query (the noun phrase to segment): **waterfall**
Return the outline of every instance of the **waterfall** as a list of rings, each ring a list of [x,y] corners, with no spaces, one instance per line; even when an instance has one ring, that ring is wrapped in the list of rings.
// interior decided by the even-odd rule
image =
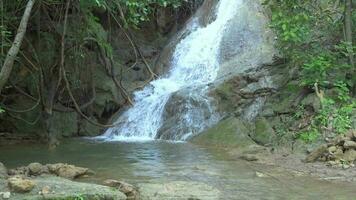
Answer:
[[[213,106],[209,100],[207,93],[208,84],[213,82],[216,78],[219,67],[219,47],[227,22],[233,17],[242,1],[243,0],[220,0],[215,9],[216,19],[205,27],[200,27],[197,18],[192,20],[187,27],[189,34],[176,45],[171,61],[170,71],[159,79],[153,81],[142,90],[134,93],[134,105],[121,115],[116,123],[118,126],[108,129],[102,137],[108,140],[149,140],[161,138],[158,132],[165,122],[164,114],[167,104],[171,101],[173,95],[183,91],[187,98],[194,98],[194,102],[188,100],[184,106],[185,113],[173,113],[177,119],[176,127],[172,127],[180,133],[167,139],[185,140],[195,133],[201,131],[214,122],[216,118]],[[195,105],[204,105],[208,110],[208,117],[202,117],[198,107]],[[187,128],[179,128],[184,125]]]

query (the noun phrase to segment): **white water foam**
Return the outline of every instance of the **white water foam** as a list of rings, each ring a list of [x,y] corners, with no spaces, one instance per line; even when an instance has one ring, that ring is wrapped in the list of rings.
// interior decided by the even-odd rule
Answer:
[[[202,97],[206,92],[207,85],[215,80],[219,67],[219,60],[218,56],[220,43],[227,23],[234,15],[237,12],[242,0],[220,0],[216,9],[216,20],[204,27],[197,27],[198,23],[193,21],[187,28],[191,30],[189,35],[179,42],[176,47],[173,56],[169,73],[163,77],[153,81],[141,91],[135,92],[134,97],[134,105],[121,115],[117,121],[117,126],[109,129],[99,138],[111,141],[137,141],[157,139],[157,133],[163,122],[162,116],[166,104],[173,93],[183,89],[189,90],[190,89],[203,88],[193,92],[200,92]],[[187,113],[182,116],[182,119],[194,122],[194,126],[207,126],[201,119],[195,120],[189,118],[194,116]],[[193,133],[190,130],[174,140],[185,140],[190,137]],[[206,99],[201,100],[206,101]]]

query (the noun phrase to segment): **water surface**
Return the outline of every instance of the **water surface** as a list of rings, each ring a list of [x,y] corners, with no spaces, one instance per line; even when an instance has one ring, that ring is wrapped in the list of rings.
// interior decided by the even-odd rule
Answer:
[[[157,141],[141,143],[122,143],[118,142],[108,143],[103,143],[79,139],[63,141],[58,148],[49,152],[45,146],[32,145],[22,146],[12,146],[0,147],[0,161],[9,167],[14,167],[28,164],[32,162],[51,163],[64,162],[90,168],[98,173],[94,177],[83,181],[99,182],[108,178],[124,180],[131,183],[141,183],[179,181],[188,181],[203,182],[220,190],[222,194],[222,199],[250,199],[255,200],[268,199],[308,199],[312,200],[319,199],[345,199],[349,200],[356,199],[356,184],[344,184],[318,180],[308,177],[300,177],[266,166],[261,166],[230,158],[223,152],[187,143],[170,143]],[[256,171],[268,174],[263,178],[256,177]]]

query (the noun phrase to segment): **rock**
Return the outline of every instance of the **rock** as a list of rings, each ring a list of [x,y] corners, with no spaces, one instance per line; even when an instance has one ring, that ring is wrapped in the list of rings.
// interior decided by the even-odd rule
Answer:
[[[249,154],[244,154],[239,157],[239,158],[247,161],[258,161],[259,159],[257,155]]]
[[[320,101],[316,94],[314,93],[312,93],[307,96],[307,97],[302,100],[301,105],[305,106],[309,106],[312,107],[315,112],[318,112],[320,110],[321,106]]]
[[[349,130],[346,134],[345,136],[350,138],[351,141],[353,139],[356,140],[356,130]]]
[[[270,125],[268,121],[263,117],[259,118],[258,118],[255,123],[255,130],[251,135],[251,136],[253,139],[255,141],[260,144],[264,145],[268,145],[272,143],[275,137],[275,133],[273,129]]]
[[[356,149],[356,142],[352,141],[345,141],[344,146],[343,144],[344,148],[349,149]]]
[[[113,179],[108,179],[103,182],[103,184],[110,187],[114,187],[118,189],[127,196],[128,199],[130,199],[134,200],[139,199],[139,194],[137,188],[132,185],[122,181],[112,180]]]
[[[11,191],[19,193],[24,193],[29,192],[35,187],[36,183],[34,181],[20,177],[12,177],[8,179],[8,185]]]
[[[337,151],[337,147],[336,146],[332,146],[328,148],[328,152],[331,153],[333,153]]]
[[[94,200],[126,200],[127,198],[124,193],[120,192],[120,191],[106,186],[88,183],[76,182],[68,179],[46,174],[42,174],[44,175],[34,177],[32,180],[36,181],[36,186],[31,192],[27,193],[17,193],[14,199],[23,200],[37,200],[41,199],[62,200],[73,200],[77,199]],[[78,195],[80,195],[80,199]]]
[[[29,169],[26,167],[25,167],[21,166],[23,167],[18,167],[14,169],[10,169],[9,168],[8,173],[10,176],[17,175],[23,175],[27,176],[29,172]]]
[[[348,149],[350,150],[345,151],[343,157],[344,160],[348,162],[353,163],[356,159],[356,150],[352,149]]]
[[[327,145],[322,145],[316,149],[309,154],[305,159],[304,162],[308,162],[307,163],[316,161],[318,159],[325,153],[327,149]]]
[[[29,173],[31,175],[40,175],[42,173],[43,165],[39,163],[32,163],[28,165]]]
[[[0,179],[5,178],[9,177],[8,176],[8,173],[7,169],[4,165],[4,164],[0,162]]]
[[[250,132],[247,125],[241,120],[236,118],[230,117],[232,118],[223,119],[218,123],[207,130],[198,135],[191,139],[191,142],[198,144],[210,146],[229,147],[245,148],[252,145],[257,144],[248,136]]]
[[[74,179],[84,175],[89,175],[93,173],[92,171],[87,168],[77,167],[77,166],[60,163],[56,163],[58,164],[49,164],[45,165],[48,167],[49,172],[61,177],[70,179]]]
[[[2,199],[10,199],[11,195],[11,192],[0,192],[0,197],[2,197]]]

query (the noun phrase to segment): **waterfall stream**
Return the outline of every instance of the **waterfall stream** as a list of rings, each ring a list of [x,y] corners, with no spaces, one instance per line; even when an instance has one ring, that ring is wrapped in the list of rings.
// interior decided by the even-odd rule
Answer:
[[[176,45],[171,61],[170,71],[158,79],[153,81],[142,90],[134,93],[134,105],[125,112],[118,118],[116,127],[108,129],[102,137],[107,140],[149,140],[163,138],[158,132],[165,123],[164,113],[168,106],[175,106],[175,103],[168,103],[174,100],[173,95],[181,92],[183,98],[193,98],[193,101],[185,101],[183,107],[183,113],[172,113],[178,122],[170,124],[172,130],[179,133],[163,139],[181,140],[185,140],[191,136],[203,130],[210,125],[217,121],[218,117],[215,113],[213,104],[211,103],[207,94],[208,84],[213,82],[216,78],[219,67],[219,50],[221,39],[227,23],[234,15],[237,12],[242,0],[220,0],[213,12],[215,12],[216,19],[205,27],[201,27],[196,17],[187,25],[186,29],[189,34],[185,37]],[[199,109],[199,105],[204,105],[208,113],[204,117]]]

